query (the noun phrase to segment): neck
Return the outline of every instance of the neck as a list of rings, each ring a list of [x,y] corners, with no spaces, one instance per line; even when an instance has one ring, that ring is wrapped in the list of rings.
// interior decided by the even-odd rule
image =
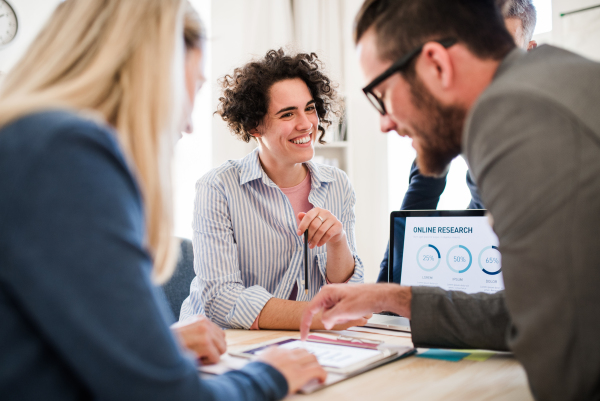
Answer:
[[[485,90],[491,83],[502,60],[482,59],[474,55],[466,48],[458,45],[452,48],[455,60],[454,64],[455,68],[454,75],[454,88],[460,88],[460,90],[451,91],[446,99],[449,104],[459,104],[467,110],[470,110],[473,105]]]
[[[470,110],[474,104],[491,83],[502,60],[499,61],[495,60],[478,60],[476,67],[471,69],[468,73],[464,75],[466,82],[466,89],[463,93],[463,102],[467,110]]]
[[[306,166],[302,163],[297,163],[287,164],[278,162],[276,158],[270,157],[259,149],[259,158],[262,168],[270,179],[280,188],[288,188],[293,187],[301,183],[306,177],[308,170]]]

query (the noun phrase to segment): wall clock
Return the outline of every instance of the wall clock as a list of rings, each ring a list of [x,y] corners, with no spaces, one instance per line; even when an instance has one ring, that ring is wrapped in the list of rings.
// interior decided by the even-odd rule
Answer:
[[[12,6],[5,0],[0,0],[0,47],[8,45],[15,37],[17,33],[18,27],[18,22],[16,14]]]

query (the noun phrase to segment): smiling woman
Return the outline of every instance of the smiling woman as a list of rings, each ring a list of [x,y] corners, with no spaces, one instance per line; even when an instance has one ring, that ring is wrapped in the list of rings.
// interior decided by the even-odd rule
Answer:
[[[324,72],[316,54],[287,55],[281,50],[270,50],[264,58],[237,69],[221,81],[223,92],[217,112],[226,121],[232,132],[244,141],[257,140],[258,148],[243,159],[229,161],[201,178],[196,187],[194,230],[195,269],[197,276],[192,283],[191,294],[182,306],[181,320],[203,313],[222,327],[241,328],[299,329],[301,315],[307,303],[325,283],[363,282],[363,266],[356,254],[354,235],[355,217],[354,213],[355,195],[347,176],[339,169],[312,162],[315,141],[322,139],[325,128],[340,108],[334,86]],[[310,241],[308,278],[303,271],[303,246],[302,235],[306,230]],[[323,328],[318,317],[314,323],[314,328]],[[363,319],[348,323],[349,327],[361,323]],[[307,281],[308,291],[298,291]]]

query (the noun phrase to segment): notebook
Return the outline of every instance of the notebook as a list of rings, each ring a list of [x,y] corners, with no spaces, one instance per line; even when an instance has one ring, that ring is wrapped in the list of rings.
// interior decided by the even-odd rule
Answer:
[[[221,358],[221,362],[216,365],[201,366],[199,370],[204,373],[213,374],[221,374],[230,370],[239,369],[270,347],[275,346],[286,349],[293,349],[302,348],[307,350],[315,356],[321,365],[328,373],[325,383],[310,382],[299,391],[305,394],[311,393],[320,389],[347,379],[388,363],[414,354],[416,350],[412,347],[386,344],[382,341],[320,333],[309,334],[307,341],[302,341],[298,339],[288,337],[250,346],[238,351],[232,352]]]

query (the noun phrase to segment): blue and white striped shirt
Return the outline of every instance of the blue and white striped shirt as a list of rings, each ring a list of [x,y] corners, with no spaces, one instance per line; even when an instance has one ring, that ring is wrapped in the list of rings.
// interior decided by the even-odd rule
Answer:
[[[257,149],[241,160],[231,160],[210,171],[197,182],[193,226],[194,267],[196,276],[192,282],[189,296],[182,305],[180,320],[184,320],[198,314],[204,314],[211,320],[222,327],[249,329],[270,298],[288,299],[296,283],[301,290],[304,273],[303,264],[303,236],[297,236],[297,223],[292,206],[287,197],[262,169]],[[362,283],[364,268],[356,253],[354,230],[355,224],[355,195],[347,175],[339,169],[310,161],[306,163],[311,175],[311,189],[308,200],[313,206],[328,210],[342,222],[350,248],[355,260],[355,270],[349,282]],[[307,301],[312,299],[326,282],[326,245],[309,251],[309,294],[298,290],[297,301]]]

